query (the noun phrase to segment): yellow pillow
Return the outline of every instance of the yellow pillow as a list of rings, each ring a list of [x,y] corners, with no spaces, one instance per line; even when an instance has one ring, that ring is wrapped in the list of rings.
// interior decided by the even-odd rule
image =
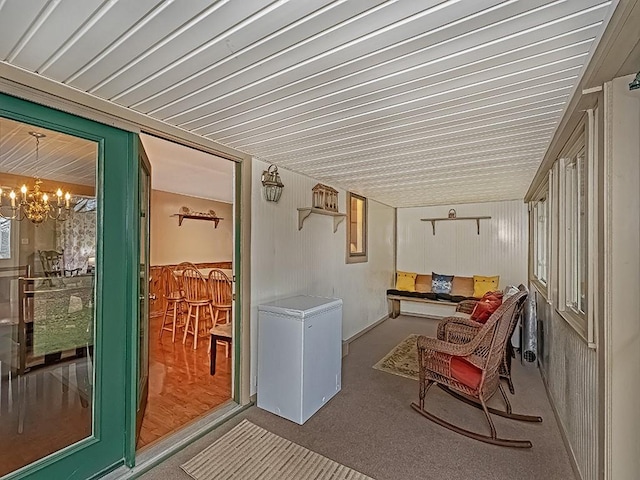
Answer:
[[[415,292],[415,280],[417,276],[417,273],[406,272],[398,271],[397,273],[396,290],[400,290],[412,292]]]
[[[483,276],[479,276],[473,275],[474,285],[474,290],[473,297],[478,298],[482,298],[485,293],[492,291],[497,291],[499,283],[499,276],[493,276],[489,277]]]

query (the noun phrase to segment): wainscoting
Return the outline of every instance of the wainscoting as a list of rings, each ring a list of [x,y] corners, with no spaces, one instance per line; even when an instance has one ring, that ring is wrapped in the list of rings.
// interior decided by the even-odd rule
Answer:
[[[598,480],[598,373],[597,352],[589,348],[586,343],[564,319],[558,315],[540,292],[533,287],[532,291],[536,296],[536,302],[539,325],[539,357],[540,367],[560,424],[570,448],[570,452],[583,480]]]
[[[156,317],[164,314],[166,306],[166,302],[163,296],[164,288],[164,284],[162,281],[161,272],[163,267],[166,266],[172,268],[177,265],[154,265],[150,267],[150,295],[155,295],[155,299],[150,301],[150,317]],[[207,262],[195,263],[196,268],[201,269],[217,268],[218,269],[232,269],[232,262]]]

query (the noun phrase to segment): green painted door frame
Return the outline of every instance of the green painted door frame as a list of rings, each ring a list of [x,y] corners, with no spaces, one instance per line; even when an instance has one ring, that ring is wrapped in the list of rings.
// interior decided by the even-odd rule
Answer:
[[[93,141],[98,142],[98,205],[96,263],[96,323],[94,357],[95,378],[94,391],[94,435],[4,477],[12,480],[29,478],[34,480],[59,478],[84,480],[97,476],[122,464],[131,462],[132,440],[135,435],[135,418],[131,412],[135,411],[136,385],[135,369],[137,354],[136,340],[137,336],[138,260],[139,231],[137,210],[138,194],[137,135],[102,124],[0,93],[0,116]]]

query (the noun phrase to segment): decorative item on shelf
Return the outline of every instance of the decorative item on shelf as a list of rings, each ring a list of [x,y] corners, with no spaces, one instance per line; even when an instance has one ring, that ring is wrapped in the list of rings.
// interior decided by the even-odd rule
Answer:
[[[214,228],[217,228],[219,221],[224,219],[217,216],[215,211],[211,209],[207,212],[199,212],[193,211],[188,207],[182,206],[177,214],[171,216],[178,216],[179,220],[179,226],[181,226],[184,219],[187,218],[192,219],[213,221],[215,225],[214,224]]]
[[[284,186],[279,175],[278,170],[276,165],[272,164],[268,168],[267,170],[263,171],[261,179],[262,182],[265,200],[272,202],[278,202],[281,196],[282,192]]]
[[[29,189],[25,183],[21,186],[19,195],[13,189],[8,194],[0,187],[0,217],[7,219],[21,221],[26,218],[35,224],[39,224],[48,219],[64,221],[69,217],[71,210],[71,194],[67,191],[63,196],[63,192],[59,187],[55,193],[49,193],[41,191],[42,180],[36,176],[33,189]],[[39,166],[39,142],[47,135],[37,132],[29,132],[36,140],[36,151],[35,166]]]
[[[313,208],[321,209],[333,212],[338,212],[338,192],[331,187],[319,183],[313,187],[312,191],[313,193]]]
[[[629,90],[633,90],[640,89],[640,73],[639,71],[635,78],[629,85]]]
[[[448,218],[451,219],[455,219],[456,217],[456,210],[454,209],[450,209],[448,213]]]

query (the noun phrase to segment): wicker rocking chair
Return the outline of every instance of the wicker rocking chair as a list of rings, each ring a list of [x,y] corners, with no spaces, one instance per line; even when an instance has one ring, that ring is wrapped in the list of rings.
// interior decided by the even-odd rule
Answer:
[[[438,339],[453,343],[468,343],[479,331],[483,324],[470,319],[454,316],[445,318],[438,323],[437,336]],[[522,308],[511,319],[506,347],[503,353],[503,361],[500,367],[500,377],[506,380],[511,394],[515,394],[515,390],[511,376],[511,362],[513,357],[515,357],[511,339],[522,313]],[[471,313],[477,302],[476,300],[465,300],[463,305],[455,311],[461,311],[464,313]],[[528,292],[527,286],[522,284],[517,288],[522,292]]]
[[[500,446],[527,448],[532,446],[530,441],[498,438],[490,413],[517,420],[536,422],[542,422],[542,417],[522,415],[512,413],[511,406],[502,386],[499,374],[507,341],[512,317],[517,315],[524,304],[528,293],[521,291],[506,300],[477,332],[470,342],[464,343],[454,343],[424,336],[420,336],[417,341],[419,369],[419,402],[410,406],[430,420],[455,432],[480,441]],[[436,384],[458,399],[482,409],[489,425],[490,436],[468,430],[450,423],[431,413],[425,409],[425,397],[432,384]],[[485,404],[499,389],[506,406],[504,411],[489,407]]]

